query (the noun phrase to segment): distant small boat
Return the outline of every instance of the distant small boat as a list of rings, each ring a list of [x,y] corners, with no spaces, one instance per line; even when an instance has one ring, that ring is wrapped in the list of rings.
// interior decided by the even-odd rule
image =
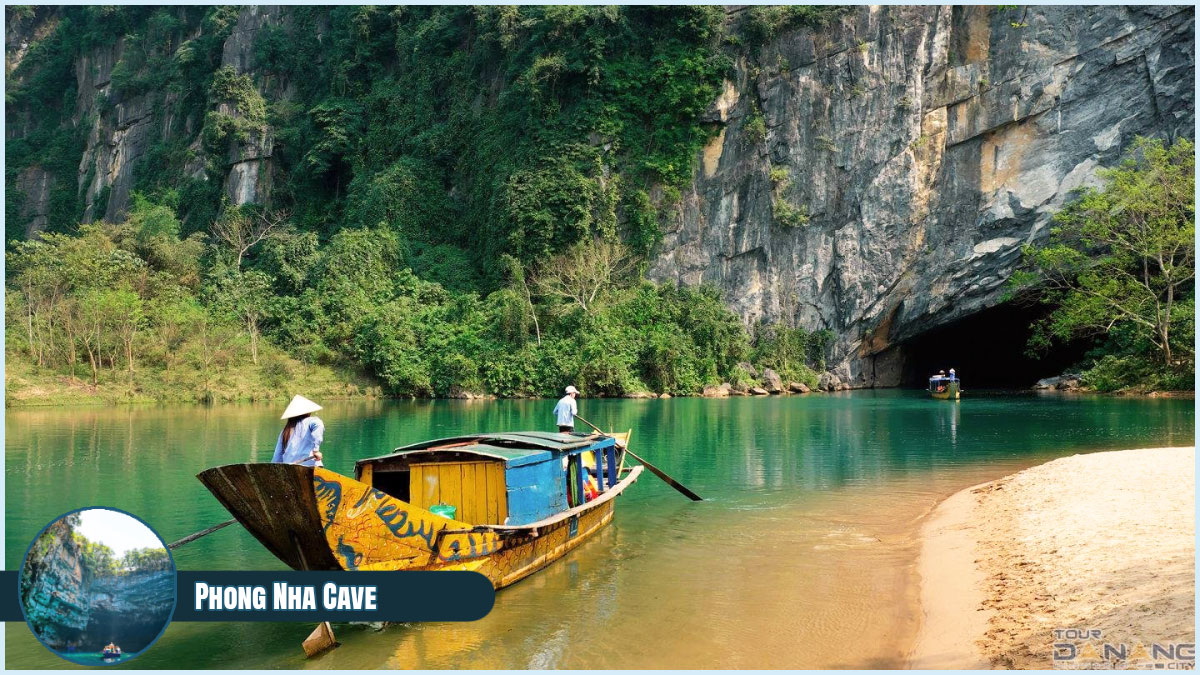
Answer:
[[[249,532],[279,559],[296,570],[476,570],[489,578],[496,589],[508,586],[562,557],[612,520],[615,497],[639,478],[643,466],[622,466],[629,434],[515,432],[448,438],[402,447],[387,455],[356,461],[354,479],[320,467],[261,463],[226,465],[205,470],[197,477]],[[585,490],[591,470],[596,475],[598,496],[588,499]]]
[[[929,385],[928,389],[932,397],[936,399],[947,400],[956,400],[960,398],[960,380],[956,377],[934,376],[929,379]]]
[[[120,648],[110,649],[105,648],[102,652],[102,658],[105,660],[110,660],[119,659],[121,655]]]

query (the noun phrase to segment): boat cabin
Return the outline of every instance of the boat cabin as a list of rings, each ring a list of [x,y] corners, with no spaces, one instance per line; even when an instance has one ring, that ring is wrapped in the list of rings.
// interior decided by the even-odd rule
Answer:
[[[501,525],[518,526],[536,522],[588,501],[588,473],[595,477],[596,489],[601,493],[617,484],[621,454],[614,437],[581,433],[519,432],[440,439],[402,447],[387,455],[356,461],[355,478],[395,498],[427,510],[440,511],[452,519],[476,525]],[[444,512],[453,506],[453,516]]]
[[[956,377],[934,376],[929,379],[929,391],[936,393],[945,392],[952,382],[956,382],[958,381]]]

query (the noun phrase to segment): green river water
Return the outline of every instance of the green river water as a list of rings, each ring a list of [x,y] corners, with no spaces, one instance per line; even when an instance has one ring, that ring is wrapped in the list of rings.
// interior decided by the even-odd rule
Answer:
[[[497,595],[495,608],[485,619],[473,623],[335,627],[341,648],[307,662],[299,646],[311,624],[175,623],[142,656],[117,668],[780,668],[902,666],[917,626],[915,560],[920,519],[942,498],[960,489],[1057,457],[1100,450],[1194,444],[1194,403],[1188,400],[968,393],[960,403],[931,400],[921,392],[892,390],[765,398],[581,401],[581,414],[604,427],[634,430],[631,447],[708,499],[693,504],[647,473],[619,499],[613,524],[567,557]],[[169,542],[230,517],[193,476],[205,467],[234,462],[269,461],[280,423],[278,404],[182,407],[16,409],[5,414],[6,568],[16,569],[36,531],[63,512],[82,506],[113,506],[139,515]],[[552,429],[552,401],[414,402],[370,401],[326,404],[326,466],[348,474],[355,458],[380,454],[400,444],[485,430]],[[179,569],[284,569],[252,536],[235,525],[188,545],[174,553]],[[8,668],[73,667],[42,647],[23,624],[6,625],[5,660]]]

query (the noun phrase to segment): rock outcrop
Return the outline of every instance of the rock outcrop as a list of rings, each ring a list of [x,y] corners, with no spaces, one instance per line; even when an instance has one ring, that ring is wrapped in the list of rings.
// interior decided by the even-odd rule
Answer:
[[[1194,8],[1145,6],[941,7],[861,6],[833,26],[786,32],[740,60],[708,117],[720,131],[699,158],[700,170],[650,269],[653,278],[687,284],[712,283],[721,289],[729,305],[749,322],[785,320],[810,329],[830,329],[836,337],[829,363],[843,382],[854,387],[896,385],[899,380],[905,341],[927,330],[1001,303],[1022,246],[1044,234],[1051,217],[1075,188],[1094,183],[1097,168],[1113,165],[1135,136],[1192,137],[1194,125]]]
[[[165,118],[156,118],[152,101],[145,95],[124,97],[112,87],[112,74],[121,57],[125,42],[124,37],[112,45],[96,48],[75,62],[75,75],[77,84],[75,111],[71,122],[77,125],[89,124],[86,145],[79,167],[77,182],[79,191],[83,193],[86,206],[81,219],[85,222],[102,219],[119,220],[128,209],[134,177],[134,169],[148,152],[155,124],[164,124]]]
[[[713,398],[724,398],[730,396],[732,393],[732,387],[730,383],[723,383],[717,386],[707,386],[703,388],[701,395],[702,397]]]
[[[1074,391],[1079,390],[1082,386],[1082,377],[1078,374],[1065,374],[1061,376],[1039,379],[1032,388],[1035,390],[1049,390]]]
[[[43,642],[54,648],[65,648],[69,643],[79,641],[88,625],[90,598],[87,587],[89,581],[81,562],[82,554],[66,522],[60,521],[51,525],[43,535],[36,541],[28,563],[22,573],[21,588],[21,599],[26,619]]]
[[[231,141],[225,167],[226,172],[225,193],[232,205],[269,203],[274,166],[271,160],[275,143],[273,131],[268,125],[243,139]],[[230,36],[225,42],[222,54],[222,66],[231,68],[239,75],[259,76],[254,59],[254,45],[259,33],[265,26],[274,25],[290,26],[289,14],[280,6],[247,6],[240,11],[237,22]],[[292,89],[271,78],[259,78],[257,85],[265,97],[271,100],[290,100]],[[238,114],[237,111],[225,110],[226,114]]]
[[[771,394],[781,394],[784,390],[782,379],[773,369],[765,368],[762,373],[761,379],[764,389]]]

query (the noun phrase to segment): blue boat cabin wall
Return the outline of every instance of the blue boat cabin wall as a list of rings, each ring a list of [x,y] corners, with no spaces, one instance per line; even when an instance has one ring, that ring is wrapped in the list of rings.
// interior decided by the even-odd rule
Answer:
[[[509,525],[523,525],[547,518],[566,509],[566,490],[565,477],[560,457],[547,453],[547,460],[519,466],[509,466],[506,471]]]
[[[506,468],[506,475],[508,506],[508,525],[523,525],[545,519],[568,509],[566,477],[563,458],[569,455],[576,455],[595,450],[597,456],[604,458],[608,455],[603,450],[614,446],[615,442],[613,438],[606,438],[596,443],[564,453],[560,452],[538,453],[537,457],[528,457],[509,461]],[[611,479],[605,485],[617,482]],[[605,473],[616,473],[610,470]]]

